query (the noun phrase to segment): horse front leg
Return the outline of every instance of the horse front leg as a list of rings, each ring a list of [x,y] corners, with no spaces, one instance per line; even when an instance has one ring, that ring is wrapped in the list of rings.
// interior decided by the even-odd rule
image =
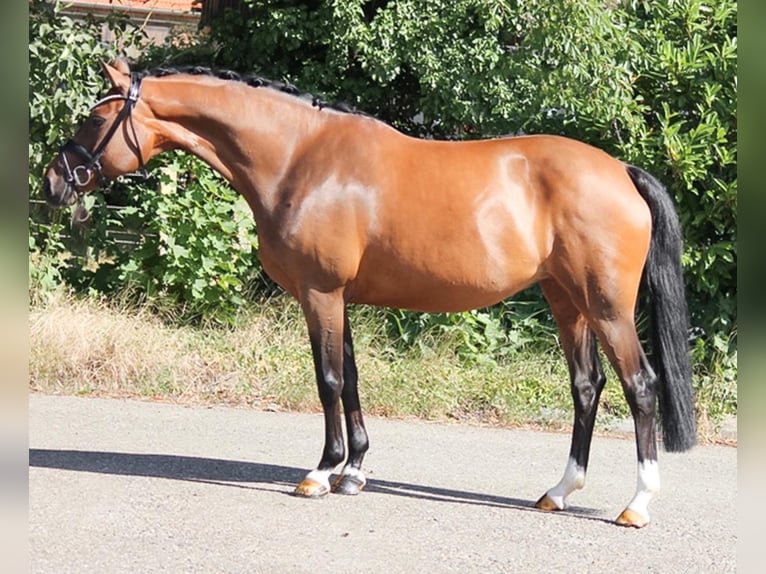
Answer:
[[[324,293],[309,291],[302,303],[308,326],[320,400],[323,407],[325,428],[325,444],[320,462],[316,469],[312,470],[294,490],[297,495],[309,497],[321,497],[331,491],[351,495],[359,493],[366,485],[366,478],[361,468],[363,460],[369,445],[358,394],[358,375],[355,361],[352,337],[344,302],[341,293]],[[334,468],[345,459],[345,444],[343,438],[340,413],[340,400],[344,408],[349,447],[349,456],[343,469],[331,487],[329,480]]]
[[[361,469],[362,463],[369,446],[369,442],[363,419],[358,393],[358,375],[355,361],[353,344],[347,310],[344,314],[343,376],[343,387],[341,395],[347,428],[349,454],[348,459],[341,473],[332,486],[332,491],[337,493],[351,495],[357,494],[366,486],[366,479]]]
[[[345,446],[343,438],[340,411],[340,398],[344,387],[343,359],[344,301],[340,292],[325,293],[313,290],[309,290],[301,301],[308,328],[315,369],[318,391],[324,414],[325,440],[322,455],[318,466],[308,474],[295,489],[295,495],[314,498],[324,496],[330,492],[330,476],[337,465],[345,460]]]

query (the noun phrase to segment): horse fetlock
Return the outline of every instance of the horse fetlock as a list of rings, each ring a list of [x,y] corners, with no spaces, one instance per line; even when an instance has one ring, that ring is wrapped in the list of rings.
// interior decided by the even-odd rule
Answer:
[[[346,454],[345,445],[341,442],[336,442],[331,445],[327,445],[323,452],[319,467],[325,469],[337,467],[340,464],[346,459]]]

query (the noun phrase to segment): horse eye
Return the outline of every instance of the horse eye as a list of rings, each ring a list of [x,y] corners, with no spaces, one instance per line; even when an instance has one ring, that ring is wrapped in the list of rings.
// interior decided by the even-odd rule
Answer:
[[[105,123],[106,119],[100,116],[91,116],[90,119],[90,123],[94,126],[92,127],[99,128]]]

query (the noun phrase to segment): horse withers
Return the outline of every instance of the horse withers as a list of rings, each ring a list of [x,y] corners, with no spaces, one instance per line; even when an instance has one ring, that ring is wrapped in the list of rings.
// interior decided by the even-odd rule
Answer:
[[[421,140],[406,136],[374,118],[313,100],[293,87],[256,77],[201,68],[165,69],[133,73],[124,62],[103,66],[112,87],[46,169],[42,194],[52,206],[72,205],[103,181],[140,169],[148,159],[167,150],[182,149],[199,157],[224,176],[250,204],[258,228],[262,268],[301,304],[307,324],[324,418],[325,443],[319,463],[294,490],[298,496],[317,497],[333,492],[356,495],[367,484],[362,465],[369,444],[359,399],[352,337],[346,307],[352,303],[434,312],[452,312],[491,306],[538,282],[556,320],[569,370],[575,412],[571,446],[563,478],[535,503],[542,510],[564,509],[570,494],[584,485],[596,410],[605,381],[596,346],[600,343],[620,380],[635,422],[639,486],[616,523],[640,528],[649,522],[648,503],[659,488],[655,418],[658,395],[665,450],[684,451],[695,445],[696,435],[687,334],[688,321],[681,264],[681,232],[673,204],[662,185],[651,175],[584,143],[557,136],[537,135],[464,142]],[[634,314],[642,277],[651,296],[653,365],[647,359],[637,337]],[[341,411],[345,417],[347,441],[343,437]],[[336,466],[344,466],[331,484]]]

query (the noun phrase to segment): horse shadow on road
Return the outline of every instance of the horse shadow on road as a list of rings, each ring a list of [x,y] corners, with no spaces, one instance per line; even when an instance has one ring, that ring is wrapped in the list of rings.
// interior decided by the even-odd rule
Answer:
[[[176,455],[30,448],[29,453],[29,467],[113,475],[138,476],[197,482],[244,488],[258,488],[259,483],[284,487],[282,492],[292,494],[292,486],[305,477],[306,469],[263,463]],[[543,512],[534,507],[534,501],[411,483],[370,479],[365,491],[390,496],[398,496],[440,502],[511,508],[524,511]],[[557,514],[582,519],[608,523],[613,522],[597,515],[597,510],[581,507],[571,507]]]

